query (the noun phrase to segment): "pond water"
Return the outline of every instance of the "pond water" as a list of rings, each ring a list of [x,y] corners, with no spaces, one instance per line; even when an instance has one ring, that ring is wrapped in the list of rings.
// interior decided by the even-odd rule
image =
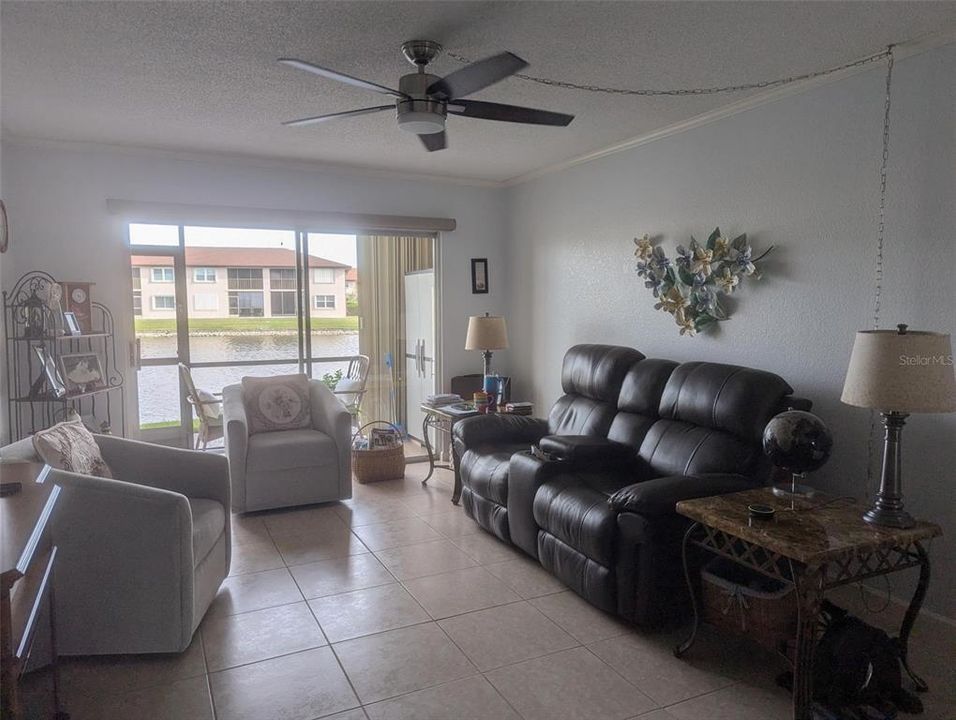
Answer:
[[[297,335],[223,335],[190,337],[190,356],[192,362],[225,362],[241,360],[295,360],[298,354]],[[178,369],[174,366],[146,367],[138,372],[139,411],[139,425],[180,421]],[[225,385],[239,382],[244,375],[269,376],[296,372],[298,366],[294,363],[246,367],[196,368],[192,373],[197,388],[219,393]],[[312,358],[358,355],[358,332],[348,333],[312,335]],[[141,337],[143,358],[172,357],[176,356],[176,338],[172,336]],[[312,368],[314,378],[339,369],[345,370],[348,363],[315,361]]]

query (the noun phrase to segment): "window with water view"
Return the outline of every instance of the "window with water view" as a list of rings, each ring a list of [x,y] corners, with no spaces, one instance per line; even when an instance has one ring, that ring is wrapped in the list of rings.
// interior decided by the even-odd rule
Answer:
[[[177,363],[188,356],[196,386],[216,394],[245,375],[269,375],[296,372],[299,366],[299,313],[309,312],[311,355],[302,359],[311,365],[313,377],[333,379],[348,363],[340,359],[359,353],[358,333],[355,235],[308,234],[308,269],[301,277],[308,282],[308,288],[297,288],[296,237],[293,231],[232,228],[182,227],[182,247],[178,226],[131,225],[132,306],[142,368],[138,375],[140,429],[147,431],[179,427],[183,421]],[[187,348],[180,347],[177,331],[177,303],[185,303],[188,322]],[[177,298],[174,257],[181,252],[185,271],[185,298]],[[236,363],[253,361],[253,366]]]

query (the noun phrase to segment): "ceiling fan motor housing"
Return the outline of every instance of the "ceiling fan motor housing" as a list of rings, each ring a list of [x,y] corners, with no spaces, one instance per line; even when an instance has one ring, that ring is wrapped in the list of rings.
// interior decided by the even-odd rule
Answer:
[[[405,75],[400,79],[399,90],[411,99],[400,99],[396,102],[398,124],[402,129],[415,134],[422,135],[439,133],[445,131],[446,111],[446,102],[427,98],[427,88],[442,78],[423,72]]]

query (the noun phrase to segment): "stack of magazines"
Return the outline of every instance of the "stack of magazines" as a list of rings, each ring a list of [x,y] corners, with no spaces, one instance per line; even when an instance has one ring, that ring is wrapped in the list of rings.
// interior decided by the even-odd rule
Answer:
[[[462,402],[462,398],[459,394],[453,393],[446,393],[444,394],[437,394],[429,395],[424,399],[424,404],[430,407],[439,407]]]
[[[529,402],[510,402],[505,405],[504,409],[506,413],[518,415],[533,415],[533,403]]]

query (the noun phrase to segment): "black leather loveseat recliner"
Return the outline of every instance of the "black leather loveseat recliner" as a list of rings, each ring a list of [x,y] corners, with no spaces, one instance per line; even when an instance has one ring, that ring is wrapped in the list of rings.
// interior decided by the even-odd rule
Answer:
[[[508,517],[508,477],[510,460],[513,454],[527,450],[547,435],[575,435],[605,438],[617,411],[617,402],[621,384],[628,370],[645,356],[635,350],[627,347],[590,344],[574,346],[566,352],[562,368],[562,387],[565,394],[554,404],[547,419],[501,414],[468,418],[455,424],[453,439],[453,456],[462,480],[461,502],[465,512],[483,528],[505,541],[510,541]]]
[[[541,436],[536,443],[549,459],[527,451],[515,452],[509,461],[502,498],[509,539],[590,603],[643,625],[658,625],[684,615],[687,596],[680,557],[681,541],[688,522],[674,512],[676,503],[683,499],[733,492],[766,483],[770,471],[761,451],[761,434],[770,417],[789,407],[809,409],[809,402],[792,397],[791,387],[775,374],[736,366],[711,363],[683,363],[643,358],[633,363],[621,380],[615,411],[604,433]],[[465,432],[457,450],[464,456],[475,449],[468,445]],[[463,479],[466,488],[477,479],[474,472]]]

